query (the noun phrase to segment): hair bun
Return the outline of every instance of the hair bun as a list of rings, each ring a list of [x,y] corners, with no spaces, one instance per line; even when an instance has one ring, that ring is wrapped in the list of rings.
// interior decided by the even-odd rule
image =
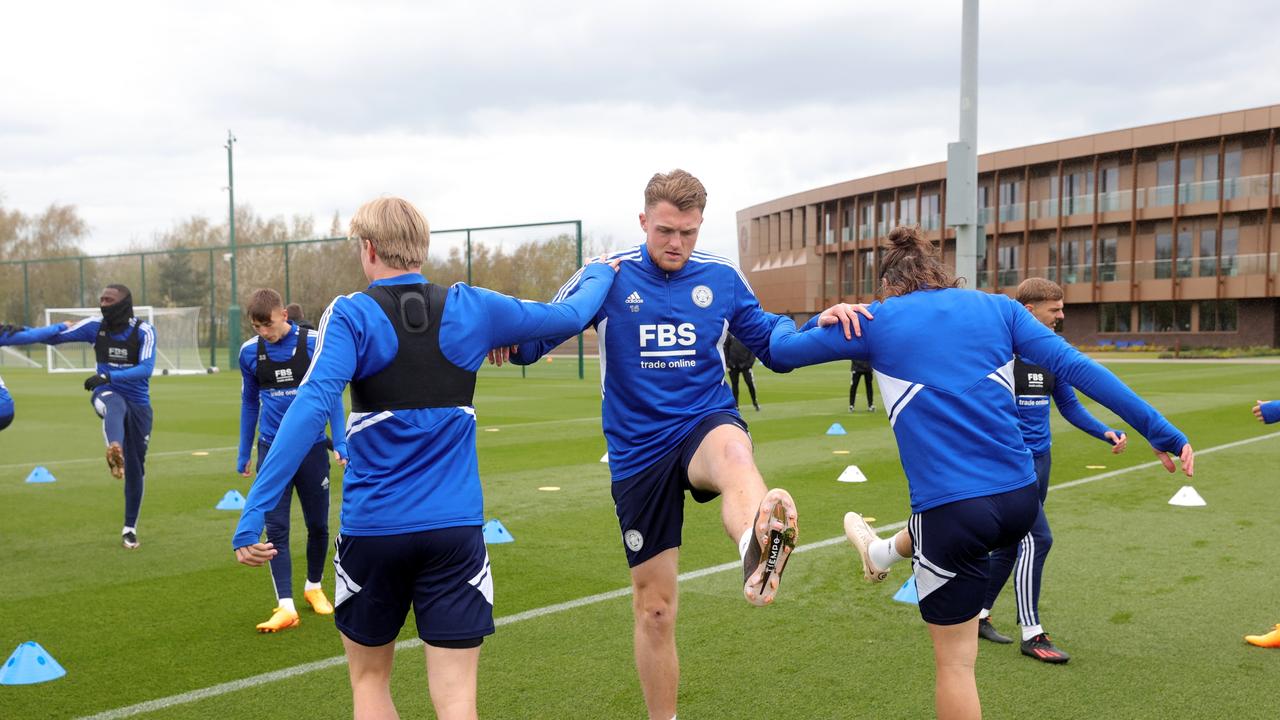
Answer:
[[[896,247],[906,248],[919,247],[921,240],[917,228],[910,226],[899,226],[892,229],[888,236],[889,242]]]

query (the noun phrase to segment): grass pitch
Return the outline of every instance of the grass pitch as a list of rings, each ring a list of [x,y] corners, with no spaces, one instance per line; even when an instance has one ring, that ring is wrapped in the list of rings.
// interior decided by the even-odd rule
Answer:
[[[0,653],[36,639],[69,671],[65,678],[36,686],[0,686],[0,718],[125,717],[185,718],[350,717],[345,665],[338,636],[331,620],[303,611],[299,629],[261,636],[252,627],[269,616],[274,601],[268,572],[235,564],[229,541],[238,514],[213,509],[227,489],[248,490],[248,482],[233,472],[240,384],[235,374],[154,379],[155,420],[137,552],[118,547],[123,493],[103,462],[100,426],[76,377],[7,369],[3,373],[19,407],[16,422],[0,436],[0,542],[7,551],[0,583]],[[1251,418],[1253,400],[1280,396],[1280,366],[1179,363],[1110,366],[1187,433],[1198,450],[1262,437],[1201,456],[1192,482],[1149,467],[1052,492],[1046,505],[1056,541],[1046,569],[1041,610],[1046,629],[1073,658],[1067,666],[1047,666],[1022,657],[1015,646],[981,645],[977,676],[987,717],[1110,718],[1271,718],[1280,677],[1280,651],[1248,647],[1240,637],[1280,622],[1275,575],[1280,437]],[[630,600],[621,592],[629,583],[602,455],[597,369],[588,362],[586,381],[576,379],[576,363],[559,360],[522,376],[518,368],[484,369],[477,392],[478,442],[488,517],[501,518],[517,542],[491,547],[500,627],[481,652],[480,712],[490,718],[643,718],[644,708],[632,662]],[[678,631],[682,665],[680,711],[689,717],[910,718],[931,716],[933,672],[929,639],[915,608],[889,600],[911,569],[902,563],[882,586],[862,582],[854,553],[841,541],[807,549],[792,558],[777,606],[753,609],[742,600],[738,570],[713,571],[683,580]],[[762,413],[748,412],[759,466],[769,483],[789,488],[799,504],[802,547],[841,535],[841,515],[850,508],[875,516],[882,527],[908,518],[907,490],[885,414],[847,413],[848,365],[834,364],[782,376],[757,368]],[[1117,456],[1055,416],[1053,483],[1060,484],[1151,461],[1150,451],[1135,435],[1128,454]],[[702,507],[687,504],[681,570],[713,568],[736,560],[736,550],[720,529],[718,501]],[[392,690],[403,717],[431,717],[422,652],[414,646],[398,652]],[[1170,507],[1167,498],[1188,481],[1209,501],[1205,508]],[[994,612],[998,628],[1017,631],[1012,590],[1007,587]],[[295,503],[294,564],[298,595],[302,584],[303,525]],[[871,482],[845,485],[834,480],[849,463],[859,464]],[[53,485],[24,484],[25,475],[39,463],[56,474]],[[844,424],[847,436],[825,436],[832,421]],[[151,700],[150,711],[115,712]],[[332,530],[337,531],[338,492],[334,492]],[[242,681],[282,669],[281,677]],[[410,620],[401,638],[416,637]]]

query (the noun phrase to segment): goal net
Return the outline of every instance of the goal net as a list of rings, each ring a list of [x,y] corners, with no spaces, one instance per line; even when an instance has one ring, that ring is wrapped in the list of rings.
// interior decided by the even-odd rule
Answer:
[[[39,362],[29,357],[22,352],[10,347],[0,347],[0,367],[40,367]]]
[[[134,316],[150,323],[155,329],[156,338],[154,375],[201,374],[207,372],[198,346],[198,334],[200,307],[157,307],[144,305],[134,307]],[[96,360],[92,343],[68,343],[47,346],[47,371],[51,373],[66,372],[93,372],[96,367]],[[101,318],[101,308],[49,308],[45,310],[46,325],[61,322],[77,322],[86,318]]]

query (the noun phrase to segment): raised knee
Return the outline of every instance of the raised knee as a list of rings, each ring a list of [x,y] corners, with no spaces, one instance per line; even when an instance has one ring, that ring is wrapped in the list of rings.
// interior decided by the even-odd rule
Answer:
[[[674,630],[676,610],[675,604],[663,599],[654,599],[635,603],[635,614],[637,626],[647,633],[660,634],[668,634]]]

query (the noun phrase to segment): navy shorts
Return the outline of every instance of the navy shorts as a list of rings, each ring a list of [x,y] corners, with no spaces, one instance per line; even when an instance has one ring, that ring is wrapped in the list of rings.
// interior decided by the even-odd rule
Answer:
[[[467,526],[383,536],[338,536],[335,542],[335,624],[345,636],[364,646],[382,646],[396,639],[410,610],[414,609],[419,637],[429,644],[451,647],[479,644],[479,640],[493,633],[493,581],[481,526]]]
[[[994,550],[1017,543],[1029,532],[1041,508],[1037,483],[1033,482],[1014,490],[994,495],[952,502],[912,515],[908,526],[913,545],[913,564],[921,616],[928,624],[951,625],[965,622],[977,616],[983,607],[988,581],[989,567],[988,556]]]
[[[705,436],[718,426],[730,424],[747,431],[747,425],[737,414],[718,411],[704,418],[673,448],[655,462],[635,475],[612,483],[612,492],[629,567],[634,567],[664,551],[681,545],[685,489],[689,491],[695,501],[705,503],[717,497],[718,493],[696,489],[689,483],[688,466]]]

